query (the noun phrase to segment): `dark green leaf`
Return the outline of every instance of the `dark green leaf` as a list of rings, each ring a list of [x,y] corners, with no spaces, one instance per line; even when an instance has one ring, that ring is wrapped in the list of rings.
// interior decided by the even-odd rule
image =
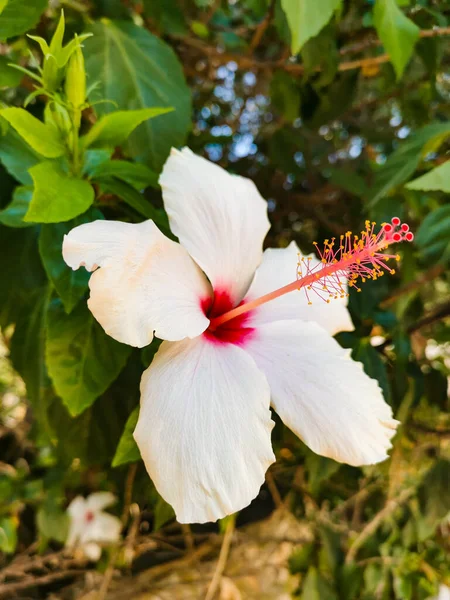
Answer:
[[[3,211],[0,211],[0,223],[9,227],[20,228],[33,226],[33,223],[26,223],[23,219],[28,210],[33,192],[32,186],[20,186],[15,188],[12,201]]]
[[[130,162],[119,160],[113,160],[102,163],[91,169],[90,176],[95,180],[101,180],[105,178],[114,177],[123,181],[138,190],[143,190],[150,186],[156,188],[158,187],[158,175],[143,164]]]
[[[377,380],[383,392],[384,398],[389,402],[390,396],[390,391],[387,374],[386,366],[381,358],[380,353],[373,347],[371,345],[369,339],[365,339],[359,341],[352,353],[352,358],[357,361],[362,363],[364,367],[364,371],[372,378]]]
[[[29,168],[37,164],[42,160],[42,156],[33,151],[12,127],[8,127],[7,132],[0,136],[0,159],[8,172],[21,183],[25,185],[32,185],[32,180],[28,172]]]
[[[438,208],[427,215],[417,231],[415,239],[415,243],[419,249],[422,257],[427,261],[436,262],[440,260],[450,259],[450,256],[447,257],[447,250],[450,246],[450,204]]]
[[[39,249],[43,264],[49,278],[62,301],[66,312],[70,313],[87,291],[90,274],[83,268],[76,270],[72,270],[64,261],[62,255],[62,246],[64,235],[68,234],[70,230],[84,223],[103,218],[103,215],[97,210],[89,210],[88,212],[73,220],[64,223],[43,225],[41,229],[39,241]]]
[[[390,156],[385,164],[376,171],[374,181],[372,188],[371,201],[372,206],[393,189],[408,180],[415,171],[424,152],[430,151],[436,139],[440,144],[444,139],[450,135],[450,122],[443,122],[441,123],[432,123],[416,131],[408,140],[403,142],[395,152]]]
[[[0,3],[0,40],[4,40],[24,33],[34,26],[38,21],[48,4],[48,0],[2,0]]]
[[[188,31],[182,9],[178,0],[144,0],[144,14],[154,20],[160,29],[165,33],[173,35],[185,35]]]
[[[33,167],[29,170],[34,183],[34,191],[30,206],[24,220],[41,223],[55,223],[72,219],[86,211],[91,205],[94,200],[94,191],[89,182],[70,176],[56,163],[52,161],[45,161]]]
[[[169,227],[167,217],[163,210],[155,208],[142,194],[130,185],[116,178],[105,179],[102,183],[102,188],[108,192],[118,196],[141,215],[154,221],[166,235],[172,236]]]
[[[322,576],[315,567],[310,567],[306,576],[303,587],[301,598],[303,600],[338,600],[338,597],[329,584]]]
[[[170,47],[155,36],[130,22],[105,22],[95,24],[91,30],[94,36],[85,42],[86,69],[91,82],[98,81],[99,85],[92,94],[90,99],[103,98],[114,101],[119,109],[125,110],[138,109],[146,109],[153,106],[172,107],[176,110],[172,115],[144,121],[130,137],[125,149],[129,154],[158,171],[167,157],[171,147],[183,144],[190,125],[191,100],[189,90],[186,85],[180,63]],[[95,108],[100,115],[112,111],[111,104],[100,104]]]
[[[123,433],[121,437],[112,462],[112,467],[117,467],[126,463],[139,461],[141,457],[139,450],[133,437],[133,432],[137,424],[139,413],[139,407],[136,407],[130,415],[126,423]]]
[[[107,335],[95,320],[85,304],[81,302],[71,314],[66,314],[60,301],[54,300],[50,306],[48,316],[46,359],[48,371],[57,392],[73,416],[80,414],[102,394],[117,377],[124,366],[131,349],[130,347],[119,343]]]

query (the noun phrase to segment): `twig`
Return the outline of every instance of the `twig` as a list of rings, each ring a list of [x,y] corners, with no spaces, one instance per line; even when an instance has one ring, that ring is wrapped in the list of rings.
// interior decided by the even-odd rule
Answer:
[[[259,45],[266,31],[269,26],[274,14],[275,8],[276,0],[272,0],[266,14],[262,20],[258,25],[254,33],[250,43],[248,53],[249,55],[253,54],[256,49]]]
[[[214,597],[218,589],[223,573],[225,569],[230,549],[234,531],[235,519],[234,517],[230,517],[226,528],[218,560],[214,574],[207,591],[205,598],[205,600],[213,600]]]
[[[284,58],[280,60],[270,61],[263,61],[255,59],[249,56],[241,55],[223,51],[217,47],[211,46],[195,38],[183,36],[171,36],[175,39],[177,39],[182,43],[198,50],[208,57],[217,59],[223,62],[234,61],[242,68],[261,70],[281,69],[296,75],[300,75],[304,73],[304,64],[286,62]],[[338,64],[338,71],[342,72],[360,68],[364,68],[389,62],[390,58],[389,54],[383,54],[377,56],[342,62]],[[429,38],[450,35],[450,27],[442,27],[428,30],[421,30],[420,35],[421,38]]]
[[[276,507],[279,508],[284,506],[284,502],[276,485],[272,472],[268,471],[266,474],[266,483]]]
[[[195,547],[194,540],[191,529],[189,525],[190,524],[181,524],[185,545],[188,551],[191,552],[193,551]]]
[[[450,301],[446,303],[441,305],[432,312],[420,319],[415,323],[408,328],[408,333],[412,333],[416,331],[443,319],[450,316]]]
[[[383,521],[389,517],[397,508],[406,502],[416,492],[416,488],[410,488],[402,491],[396,499],[389,500],[381,511],[377,513],[373,519],[368,523],[356,538],[350,548],[346,556],[345,561],[346,564],[353,563],[359,550],[376,531]]]
[[[59,580],[77,576],[82,574],[86,571],[84,570],[69,569],[64,571],[59,571],[39,577],[33,576],[22,581],[0,584],[0,598],[4,598],[19,591],[34,587],[39,587],[44,586]]]

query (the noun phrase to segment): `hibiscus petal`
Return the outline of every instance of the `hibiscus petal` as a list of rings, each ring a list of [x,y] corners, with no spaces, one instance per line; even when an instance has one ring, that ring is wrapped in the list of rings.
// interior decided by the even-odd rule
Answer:
[[[267,205],[251,180],[230,174],[220,167],[192,153],[187,147],[181,151],[173,150],[165,165],[160,179],[165,207],[168,214],[172,231],[176,234],[183,245],[208,276],[216,291],[227,291],[235,304],[239,302],[247,290],[255,270],[262,258],[262,243],[270,226],[267,216]]]
[[[96,492],[91,494],[86,498],[85,509],[89,511],[95,512],[103,510],[103,509],[116,503],[117,499],[115,495],[110,492],[105,491],[103,492]]]
[[[342,331],[352,331],[354,327],[347,309],[348,297],[333,299],[328,303],[312,294],[312,304],[308,305],[304,290],[298,290],[284,295],[261,306],[252,312],[249,324],[253,326],[280,320],[294,320],[315,321],[332,335]],[[252,300],[292,282],[296,279],[299,248],[294,241],[285,249],[268,249],[264,252],[262,262],[256,272],[255,276],[244,301]],[[312,254],[309,256],[311,268],[320,261]],[[347,281],[343,279],[343,287],[347,290]]]
[[[165,237],[151,220],[136,224],[107,221],[97,221],[76,227],[64,238],[63,247],[64,261],[74,270],[84,265],[90,271],[95,270],[89,281],[91,293],[88,305],[94,316],[110,336],[119,341],[133,346],[144,347],[152,341],[153,333],[161,338],[173,341],[201,334],[207,327],[209,322],[201,307],[201,301],[211,296],[211,288],[204,275],[183,247]]]
[[[160,494],[174,507],[178,521],[183,523],[215,521],[247,506],[260,490],[267,469],[274,460],[270,437],[273,422],[270,417],[270,391],[266,380],[253,361],[241,348],[232,344],[215,343],[203,338],[175,343],[163,343],[151,365],[144,373],[141,384],[141,408],[138,423],[134,435],[150,476]]]
[[[102,543],[110,543],[115,542],[119,539],[122,526],[121,522],[119,518],[104,512],[100,512],[94,516],[91,522],[87,524],[80,538],[80,543],[84,544],[92,541]]]
[[[391,407],[385,402],[377,382],[366,375],[361,364],[353,361],[331,336],[315,323],[292,321],[280,321],[261,326],[246,343],[245,350],[250,353],[259,367],[266,375],[271,388],[272,404],[284,423],[302,439],[316,453],[354,466],[377,463],[385,459],[398,422],[393,420]]]

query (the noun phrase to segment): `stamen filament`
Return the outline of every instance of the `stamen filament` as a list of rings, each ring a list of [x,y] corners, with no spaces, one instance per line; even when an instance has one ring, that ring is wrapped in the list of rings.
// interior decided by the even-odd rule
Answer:
[[[353,236],[348,232],[340,238],[338,249],[334,250],[335,240],[326,240],[322,252],[315,244],[321,263],[310,269],[310,259],[300,258],[298,265],[298,276],[296,280],[280,288],[253,300],[244,303],[211,320],[209,329],[213,331],[221,325],[266,303],[293,291],[304,288],[309,305],[311,303],[308,292],[313,291],[323,300],[329,302],[330,298],[342,297],[347,294],[342,284],[342,279],[348,279],[349,285],[358,289],[355,283],[359,276],[363,282],[367,279],[376,279],[384,274],[383,269],[393,274],[395,270],[390,268],[385,261],[392,259],[399,260],[399,256],[384,254],[380,252],[393,243],[404,241],[412,241],[414,237],[406,223],[402,225],[398,217],[394,217],[391,224],[385,223],[378,234],[373,233],[375,223],[366,222],[366,229],[361,232],[361,236]],[[321,293],[322,290],[328,293],[329,299],[324,298]],[[306,275],[303,276],[302,268],[306,268]]]

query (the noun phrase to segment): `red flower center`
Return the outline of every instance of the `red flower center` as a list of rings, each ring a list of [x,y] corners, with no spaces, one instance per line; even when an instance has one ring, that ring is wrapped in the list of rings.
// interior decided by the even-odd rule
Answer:
[[[254,328],[246,326],[250,319],[251,311],[245,313],[227,321],[223,324],[213,329],[208,329],[204,332],[203,336],[213,343],[223,344],[224,343],[232,343],[238,345],[242,345],[247,338],[254,333]],[[210,319],[218,317],[236,307],[227,290],[219,288],[215,290],[212,298],[208,297],[201,300],[201,306],[204,314]]]
[[[94,513],[91,511],[87,511],[85,515],[85,519],[87,523],[91,523],[93,521],[94,517]]]

